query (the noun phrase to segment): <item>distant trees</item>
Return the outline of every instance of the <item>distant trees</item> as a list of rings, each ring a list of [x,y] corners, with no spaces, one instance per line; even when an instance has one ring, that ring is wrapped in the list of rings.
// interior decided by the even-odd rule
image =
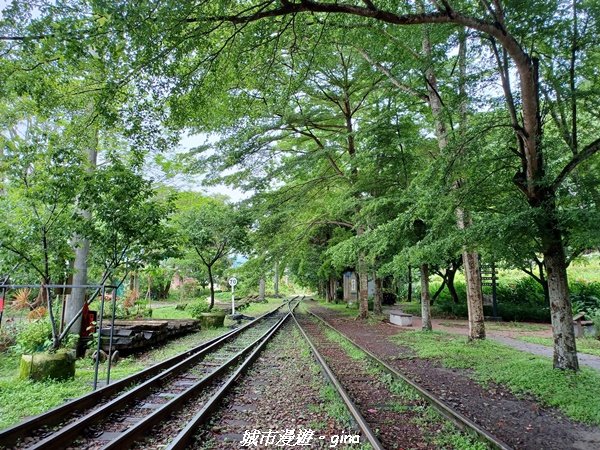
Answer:
[[[233,250],[244,251],[247,245],[247,235],[249,223],[248,216],[241,210],[219,199],[213,198],[203,198],[197,204],[187,208],[179,213],[176,218],[176,222],[180,237],[183,245],[191,247],[198,257],[198,262],[206,268],[210,291],[210,308],[213,309],[215,298],[215,279],[214,266],[223,259],[232,255]]]

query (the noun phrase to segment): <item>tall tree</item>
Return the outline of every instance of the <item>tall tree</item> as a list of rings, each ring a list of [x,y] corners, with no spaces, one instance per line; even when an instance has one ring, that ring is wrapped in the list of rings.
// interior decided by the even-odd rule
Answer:
[[[245,249],[247,241],[247,230],[249,223],[247,215],[233,206],[217,199],[207,197],[203,202],[184,211],[177,215],[176,219],[183,242],[192,247],[196,253],[200,261],[206,268],[208,275],[210,291],[210,308],[214,308],[215,294],[215,277],[214,268],[217,263],[224,258],[231,255],[234,250],[241,251]]]

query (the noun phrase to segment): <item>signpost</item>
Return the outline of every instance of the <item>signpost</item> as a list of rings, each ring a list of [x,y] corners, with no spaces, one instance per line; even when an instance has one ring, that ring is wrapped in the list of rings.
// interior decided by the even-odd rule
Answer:
[[[482,286],[490,286],[492,289],[492,320],[499,320],[497,308],[497,272],[494,260],[489,264],[481,264],[480,267],[482,283]]]
[[[229,278],[228,282],[231,287],[232,297],[231,303],[232,307],[232,315],[236,314],[235,313],[235,304],[234,289],[237,284],[237,279],[234,277],[230,277],[232,278]]]

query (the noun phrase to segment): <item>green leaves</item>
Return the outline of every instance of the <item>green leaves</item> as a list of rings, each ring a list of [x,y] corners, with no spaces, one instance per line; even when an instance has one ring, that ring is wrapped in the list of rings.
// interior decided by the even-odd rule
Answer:
[[[126,266],[129,271],[147,264],[155,264],[163,259],[176,254],[174,233],[167,223],[174,207],[174,200],[171,196],[164,199],[157,198],[155,190],[151,182],[116,158],[114,158],[87,176],[84,188],[79,199],[80,207],[91,212],[91,220],[82,222],[79,233],[91,240],[94,259],[103,267],[106,273],[111,273],[120,266]]]

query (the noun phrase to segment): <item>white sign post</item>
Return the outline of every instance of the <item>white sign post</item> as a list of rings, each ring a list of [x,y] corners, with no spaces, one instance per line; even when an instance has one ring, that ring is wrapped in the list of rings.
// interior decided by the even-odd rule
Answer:
[[[228,282],[231,287],[232,297],[231,303],[232,309],[232,315],[234,315],[235,314],[234,289],[237,284],[237,279],[234,277],[230,277],[232,278],[229,278]]]

